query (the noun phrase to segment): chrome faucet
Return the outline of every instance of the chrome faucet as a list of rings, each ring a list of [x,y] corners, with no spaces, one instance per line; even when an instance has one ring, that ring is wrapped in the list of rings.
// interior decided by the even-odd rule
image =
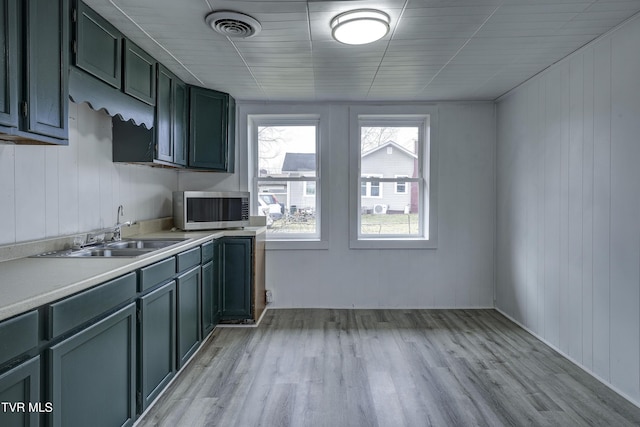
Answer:
[[[117,214],[116,225],[119,225],[120,223],[120,219],[123,215],[124,214],[124,210],[123,205],[119,205],[117,209]]]
[[[122,226],[131,226],[131,221],[127,221],[123,223],[120,222],[121,216],[122,218],[124,214],[124,210],[123,205],[119,205],[117,211],[117,218],[115,227],[113,229],[113,233],[112,240],[115,241],[120,241],[121,239],[121,230]]]

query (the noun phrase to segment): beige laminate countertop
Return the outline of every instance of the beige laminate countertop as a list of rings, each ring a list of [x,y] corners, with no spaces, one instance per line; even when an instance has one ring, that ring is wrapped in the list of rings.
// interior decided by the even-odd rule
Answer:
[[[176,231],[165,231],[127,237],[130,238],[183,238],[187,240],[143,256],[132,258],[23,258],[0,262],[0,321],[71,295],[127,273],[161,260],[216,238],[227,236],[254,236],[265,231],[267,227],[246,227],[246,229],[190,232]]]

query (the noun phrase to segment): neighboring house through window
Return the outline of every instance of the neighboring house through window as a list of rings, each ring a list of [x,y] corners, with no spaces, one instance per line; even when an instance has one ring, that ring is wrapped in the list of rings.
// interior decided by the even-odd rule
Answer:
[[[412,247],[421,248],[436,247],[435,178],[432,173],[435,162],[434,141],[432,137],[435,114],[435,108],[424,108],[416,114],[422,108],[384,106],[366,107],[350,108],[350,164],[352,187],[360,191],[350,193],[351,248],[388,247]]]
[[[320,114],[246,114],[249,139],[251,148],[250,155],[251,170],[249,174],[251,191],[253,196],[252,213],[266,217],[268,242],[281,242],[273,247],[286,249],[297,248],[296,242],[321,242],[321,208],[320,204],[321,186],[321,167],[319,163],[320,141]]]

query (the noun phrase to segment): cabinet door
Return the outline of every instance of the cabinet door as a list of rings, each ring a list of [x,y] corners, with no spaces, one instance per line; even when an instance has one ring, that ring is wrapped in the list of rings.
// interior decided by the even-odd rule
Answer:
[[[229,96],[228,114],[227,133],[227,163],[226,172],[233,173],[235,170],[235,139],[236,131],[235,133],[236,119],[236,105],[234,97]]]
[[[220,315],[219,292],[220,292],[218,275],[217,261],[212,260],[202,266],[202,325],[203,337],[209,334],[220,320]]]
[[[155,132],[156,146],[156,158],[163,161],[174,162],[174,147],[172,137],[173,136],[172,107],[173,100],[172,97],[173,75],[163,66],[158,66],[157,87],[156,116]]]
[[[25,2],[27,6],[27,60],[28,80],[27,84],[28,94],[27,118],[26,123],[27,131],[61,139],[68,139],[68,55],[69,51],[68,0],[29,0]]]
[[[200,266],[198,265],[177,277],[177,332],[178,368],[181,368],[196,350],[200,341]]]
[[[121,59],[121,53],[123,36],[115,27],[79,0],[77,0],[75,52],[74,65],[120,90],[122,84],[121,73],[122,66]]]
[[[148,54],[139,47],[125,38],[124,45],[124,73],[123,88],[124,92],[152,106],[156,104],[156,61]]]
[[[18,76],[17,71],[18,55],[17,5],[17,0],[0,0],[0,47],[5,54],[0,56],[0,125],[10,127],[18,127],[19,123],[18,108]]]
[[[156,159],[184,166],[187,164],[187,100],[186,85],[162,65],[158,65],[157,88],[156,119],[155,133],[157,149]]]
[[[189,163],[190,167],[222,171],[226,171],[228,166],[228,146],[227,142],[228,110],[228,94],[197,87],[190,87]]]
[[[251,318],[251,286],[252,246],[252,238],[222,238],[222,257],[222,320],[247,319]]]
[[[137,413],[142,413],[167,385],[175,373],[175,366],[176,354],[175,350],[176,320],[176,283],[173,281],[140,298],[139,303],[140,315],[139,338],[139,385],[142,399]]]
[[[44,412],[51,409],[45,403],[41,403],[40,394],[40,358],[38,356],[0,375],[0,402],[7,402],[12,404],[21,403],[25,404],[25,409],[30,409],[29,405],[37,405],[37,409]],[[0,410],[0,426],[7,427],[37,427],[39,424],[39,413],[36,411],[25,410],[21,411]]]
[[[175,77],[173,87],[174,91],[173,108],[172,114],[173,120],[173,139],[174,163],[184,166],[187,166],[188,127],[188,97],[187,86],[179,79]]]
[[[131,304],[54,346],[49,351],[48,385],[49,389],[48,401],[52,403],[54,410],[51,415],[50,425],[54,427],[117,426],[131,426],[135,418],[136,348],[136,303]]]

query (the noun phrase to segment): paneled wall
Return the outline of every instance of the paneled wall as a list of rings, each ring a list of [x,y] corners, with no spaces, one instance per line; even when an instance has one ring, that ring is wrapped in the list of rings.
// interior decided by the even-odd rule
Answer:
[[[640,405],[640,83],[640,19],[635,19],[612,33],[580,50],[500,100],[497,110],[497,207],[496,306],[588,370]]]
[[[321,191],[329,191],[329,249],[269,250],[266,255],[266,286],[273,291],[274,307],[311,307],[354,308],[377,307],[395,308],[406,307],[493,307],[495,211],[494,161],[495,157],[495,119],[493,103],[445,104],[438,105],[438,157],[438,249],[375,250],[349,249],[348,187],[349,173],[349,109],[345,104],[329,104],[329,186]],[[185,176],[181,174],[180,185],[187,188],[205,189],[220,188],[201,180],[193,181],[197,176]],[[246,177],[247,142],[240,139],[238,172]]]
[[[0,244],[8,244],[76,233],[115,225],[117,206],[121,204],[125,207],[125,220],[139,220],[171,215],[171,192],[177,188],[177,175],[174,171],[151,168],[146,166],[113,164],[111,160],[111,119],[106,113],[93,111],[84,104],[78,105],[70,103],[70,130],[69,147],[0,145]]]

